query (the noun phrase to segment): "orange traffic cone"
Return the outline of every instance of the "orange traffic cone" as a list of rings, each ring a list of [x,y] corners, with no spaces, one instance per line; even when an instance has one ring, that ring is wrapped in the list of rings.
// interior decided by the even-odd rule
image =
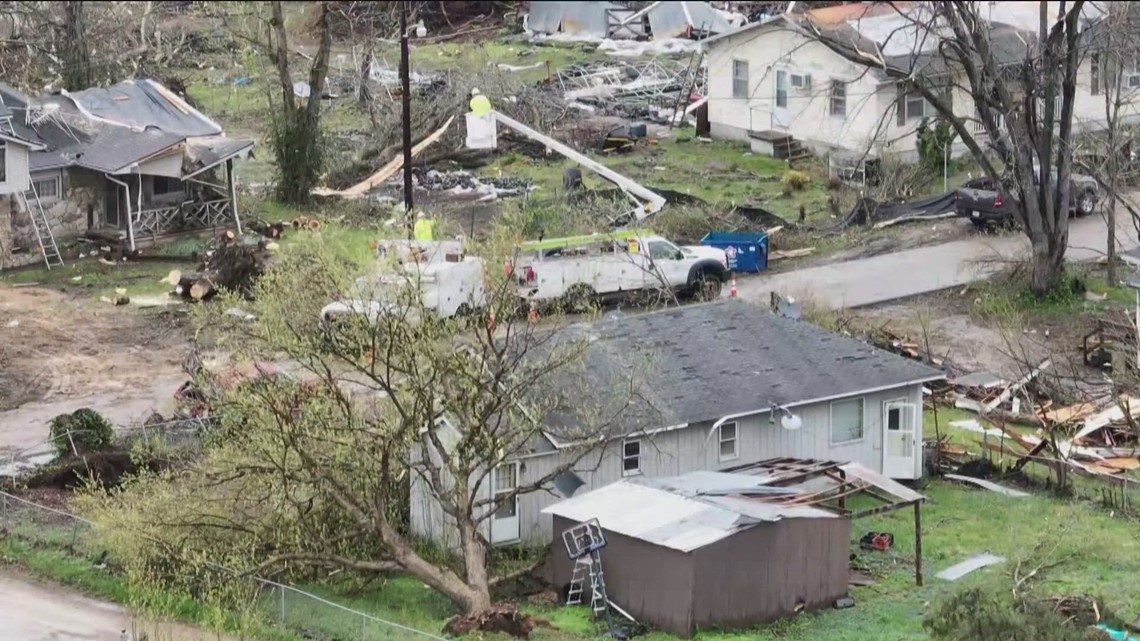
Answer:
[[[736,277],[734,272],[731,277],[731,281],[730,298],[737,298],[737,292]]]
[[[511,275],[512,271],[509,254],[505,252],[504,255],[504,271],[505,275],[509,277]]]
[[[537,308],[534,302],[532,302],[529,309],[528,316],[528,321],[532,324],[537,323],[538,319],[538,313]]]
[[[494,329],[496,322],[496,317],[493,309],[489,311],[487,319],[487,329]]]

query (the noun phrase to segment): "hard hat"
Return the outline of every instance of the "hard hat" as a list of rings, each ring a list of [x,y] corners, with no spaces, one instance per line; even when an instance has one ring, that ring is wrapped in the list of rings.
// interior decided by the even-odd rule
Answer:
[[[426,216],[424,212],[421,211],[416,214],[416,218],[421,220],[425,218]]]
[[[478,88],[477,88],[473,88],[469,94],[473,96],[482,94]]]

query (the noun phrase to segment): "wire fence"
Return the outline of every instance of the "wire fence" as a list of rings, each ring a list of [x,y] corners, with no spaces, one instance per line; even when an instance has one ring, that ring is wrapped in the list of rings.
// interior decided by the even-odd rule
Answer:
[[[264,578],[245,575],[221,566],[215,566],[220,570],[231,573],[235,579],[254,582],[257,592],[257,609],[266,623],[297,633],[308,639],[379,641],[446,641],[443,637],[394,622],[344,606],[306,591]],[[4,492],[0,490],[0,536],[34,547],[64,551],[75,557],[98,563],[104,552],[91,546],[90,531],[94,524],[87,519]]]

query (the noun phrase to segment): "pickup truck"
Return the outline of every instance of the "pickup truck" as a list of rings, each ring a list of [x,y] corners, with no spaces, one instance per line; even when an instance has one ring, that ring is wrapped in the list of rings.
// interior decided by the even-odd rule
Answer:
[[[586,299],[602,301],[667,289],[682,297],[708,300],[718,298],[729,275],[727,258],[724,250],[702,246],[679,246],[646,229],[522,243],[515,270],[521,299],[540,304],[562,300],[579,301]]]
[[[955,192],[955,210],[958,217],[966,218],[978,228],[982,228],[992,225],[1000,225],[1011,224],[1016,220],[1013,199],[1008,195],[1009,191],[1000,187],[996,190],[992,180],[985,178],[971,183]],[[1093,214],[1100,196],[1098,183],[1094,177],[1078,174],[1071,174],[1069,214],[1080,216]],[[1035,184],[1037,173],[1034,172]]]

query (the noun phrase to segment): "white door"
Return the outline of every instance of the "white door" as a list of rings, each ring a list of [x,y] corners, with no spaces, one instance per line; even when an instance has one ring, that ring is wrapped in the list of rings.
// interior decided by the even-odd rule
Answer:
[[[915,479],[918,466],[916,459],[920,450],[916,434],[914,405],[901,399],[885,402],[883,408],[884,444],[883,475],[897,479]]]
[[[772,128],[779,130],[786,130],[790,123],[790,119],[788,110],[789,92],[789,83],[788,72],[784,70],[777,70],[775,76],[774,98],[772,116]]]
[[[517,496],[506,500],[498,506],[491,519],[491,534],[490,538],[492,544],[505,543],[517,541],[520,537],[519,501]],[[518,488],[518,463],[507,463],[491,471],[491,487],[496,497],[508,495]]]

